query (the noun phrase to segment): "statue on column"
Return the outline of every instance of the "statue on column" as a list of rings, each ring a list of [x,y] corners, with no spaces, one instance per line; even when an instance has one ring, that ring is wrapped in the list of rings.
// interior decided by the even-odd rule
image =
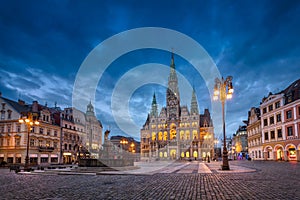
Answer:
[[[108,136],[110,132],[111,131],[107,130],[105,132],[105,138],[104,138],[106,142],[108,140]]]

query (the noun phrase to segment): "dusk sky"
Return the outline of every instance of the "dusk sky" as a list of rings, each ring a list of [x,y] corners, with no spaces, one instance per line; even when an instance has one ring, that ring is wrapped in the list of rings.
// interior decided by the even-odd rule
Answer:
[[[247,118],[247,114],[251,107],[258,107],[263,97],[271,92],[275,93],[284,89],[300,77],[300,1],[292,1],[171,1],[70,1],[64,0],[38,1],[10,1],[1,1],[0,14],[0,89],[2,96],[16,101],[20,98],[30,104],[34,99],[53,108],[55,102],[62,108],[72,106],[72,97],[73,87],[80,68],[85,59],[95,47],[112,36],[131,29],[147,27],[156,27],[170,29],[186,35],[199,43],[212,59],[222,76],[233,75],[233,84],[235,92],[232,99],[226,104],[226,128],[228,136],[232,135]],[[168,51],[148,48],[135,50],[122,55],[109,65],[98,82],[95,97],[88,97],[95,105],[97,117],[102,123],[105,129],[111,129],[111,135],[125,134],[115,121],[112,112],[111,103],[113,92],[125,75],[129,73],[139,75],[134,69],[138,66],[155,62],[169,67],[173,45]],[[141,128],[145,121],[150,110],[153,92],[156,93],[159,109],[166,105],[165,98],[166,87],[153,82],[148,84],[138,85],[129,100],[129,113],[136,126]],[[190,63],[179,55],[175,55],[176,70],[195,88],[200,112],[207,108],[211,109],[211,96],[203,78],[192,68]],[[190,106],[190,95],[182,99],[181,104]],[[139,131],[126,134],[139,139]],[[161,74],[160,70],[146,75],[155,76]],[[184,94],[185,88],[180,86],[180,93]],[[162,81],[167,84],[167,75]],[[217,138],[222,134],[216,131]],[[126,87],[126,80],[121,85]],[[81,107],[85,112],[86,105]],[[118,102],[123,105],[127,102]],[[143,70],[145,76],[147,71]]]

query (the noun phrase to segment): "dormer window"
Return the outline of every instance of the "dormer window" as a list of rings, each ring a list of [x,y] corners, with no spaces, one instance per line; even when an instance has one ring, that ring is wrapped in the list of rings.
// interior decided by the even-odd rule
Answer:
[[[6,111],[8,112],[8,118],[6,119],[11,119],[11,117],[12,111],[10,110]]]
[[[3,109],[1,112],[1,120],[4,120],[5,118],[5,111]]]

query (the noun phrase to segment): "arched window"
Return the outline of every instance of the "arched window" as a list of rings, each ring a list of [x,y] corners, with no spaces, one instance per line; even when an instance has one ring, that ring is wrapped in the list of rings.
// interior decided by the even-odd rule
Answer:
[[[159,132],[158,136],[158,140],[162,141],[161,140],[163,139],[163,135],[162,132]]]
[[[184,140],[184,131],[182,129],[180,132],[180,139],[183,140]]]
[[[193,139],[198,139],[198,135],[197,130],[193,130]]]
[[[152,141],[155,141],[156,139],[156,133],[154,132],[152,132]]]
[[[189,158],[190,156],[189,151],[186,152],[186,157]]]
[[[164,131],[164,141],[167,141],[168,139],[168,135],[167,131]]]
[[[167,155],[167,152],[164,152],[164,156],[166,159]]]
[[[186,136],[184,137],[188,140],[190,140],[190,131],[188,130],[186,130],[185,134]]]

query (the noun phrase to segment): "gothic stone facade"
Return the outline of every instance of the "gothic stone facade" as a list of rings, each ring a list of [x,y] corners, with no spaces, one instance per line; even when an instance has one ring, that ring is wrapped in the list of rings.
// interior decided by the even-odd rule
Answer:
[[[193,90],[190,109],[190,111],[187,106],[180,106],[180,95],[178,85],[178,80],[175,68],[173,53],[170,66],[170,74],[168,80],[168,87],[166,93],[166,107],[163,107],[159,114],[155,95],[154,93],[153,97],[151,110],[144,125],[140,132],[141,136],[141,160],[159,160],[182,159],[205,159],[209,156],[213,156],[214,134],[212,121],[209,110],[205,109],[204,114],[199,114],[195,91]]]

